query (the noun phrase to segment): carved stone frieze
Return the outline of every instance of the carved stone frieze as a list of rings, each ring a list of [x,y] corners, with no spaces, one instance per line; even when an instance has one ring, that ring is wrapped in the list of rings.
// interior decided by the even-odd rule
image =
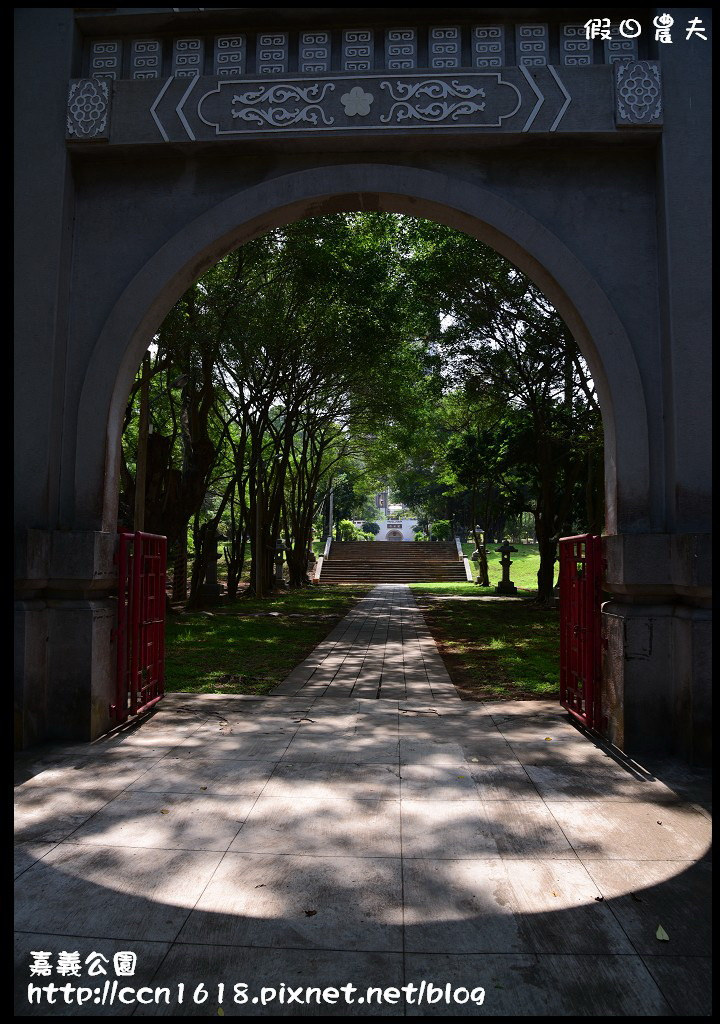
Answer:
[[[69,89],[66,128],[66,137],[70,139],[87,140],[107,139],[109,135],[109,96],[110,86],[106,79],[81,79],[71,81]]]
[[[660,67],[655,61],[622,61],[615,64],[616,123],[618,127],[655,126],[662,123],[662,99]]]

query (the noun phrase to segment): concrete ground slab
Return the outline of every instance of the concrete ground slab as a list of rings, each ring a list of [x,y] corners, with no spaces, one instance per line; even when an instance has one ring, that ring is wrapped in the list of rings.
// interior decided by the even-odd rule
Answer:
[[[219,796],[235,796],[253,800],[264,790],[278,762],[273,761],[266,762],[254,760],[236,761],[222,759],[180,758],[168,755],[164,760],[141,775],[133,786],[133,792],[183,793],[199,795],[203,793]]]
[[[646,861],[633,860],[629,861],[589,861],[584,865],[636,950],[646,956],[674,956],[680,951],[687,956],[705,956],[712,945],[711,906],[707,898],[711,885],[711,866],[709,862]],[[659,924],[669,937],[668,941],[659,940],[656,933]]]
[[[358,763],[369,763],[398,765],[398,742],[384,739],[376,741],[370,736],[355,739],[353,743],[339,738],[333,742],[329,739],[309,738],[304,735],[295,739],[287,748],[285,759],[296,762],[311,762],[345,764]]]
[[[570,953],[580,955],[611,954],[630,954],[634,952],[633,947],[610,909],[600,897],[601,893],[584,866],[576,861],[558,860],[516,860],[506,866],[518,909],[520,929],[529,947],[536,953]]]
[[[118,1001],[102,1003],[103,984],[109,978],[115,980],[114,958],[119,951],[128,949],[137,955],[136,974],[123,980],[123,984],[139,988],[149,985],[170,949],[170,942],[131,941],[123,948],[116,941],[100,938],[89,939],[85,936],[25,933],[16,933],[14,943],[14,973],[16,1000],[15,1007],[16,1016],[102,1016],[130,1016],[137,1010],[137,1002],[122,1003]],[[49,960],[56,967],[61,952],[79,953],[83,972],[77,978],[61,976],[54,971],[51,978],[32,976],[30,969],[33,950],[41,950],[50,954]],[[59,985],[67,982],[100,990],[98,995],[81,1005],[66,1003],[62,995],[58,994],[52,1007],[44,997],[41,1002],[37,993],[31,994],[28,985],[41,986],[52,980]],[[88,976],[86,962],[92,953],[100,954],[99,965],[108,971],[108,975]]]
[[[712,1016],[712,959],[707,956],[698,957],[673,955],[660,957],[642,957],[645,966],[675,1014],[679,1016]]]
[[[124,849],[61,844],[21,876],[16,899],[15,926],[18,931],[38,931],[100,938],[169,941],[174,940],[223,857],[220,853],[165,851],[161,857],[156,850]]]
[[[541,801],[519,807],[516,803],[499,801],[485,802],[478,797],[476,801],[443,802],[402,800],[403,853],[406,858],[475,858],[479,856],[558,858],[576,860],[575,853],[551,814]]]
[[[70,837],[70,842],[100,846],[150,848],[166,851],[173,850],[223,851],[228,849],[252,808],[254,800],[230,795],[220,795],[147,792],[124,792],[104,807]]]
[[[365,798],[400,799],[400,770],[394,765],[354,764],[336,764],[281,761],[263,792],[264,796],[306,799],[361,799]]]
[[[685,806],[661,806],[645,803],[622,803],[583,800],[571,802],[547,802],[548,807],[582,860],[665,860],[694,861],[708,854],[711,838],[711,823],[707,818],[692,808]]]
[[[195,906],[179,937],[181,942],[310,949],[402,951],[402,894],[400,860],[387,858],[317,857],[275,856],[227,853]]]
[[[504,861],[493,859],[440,860],[403,860],[403,878],[405,913],[405,948],[407,952],[446,953],[513,952],[530,952],[529,946],[520,931],[517,914],[517,904]]]
[[[541,797],[530,776],[522,766],[505,763],[498,765],[472,765],[470,771],[480,796],[485,802],[539,800]]]
[[[373,607],[346,618],[295,675],[298,696],[167,695],[151,714],[97,743],[47,745],[18,757],[17,931],[48,949],[136,950],[146,962],[137,978],[208,986],[208,1003],[130,1008],[136,1015],[505,1015],[630,1016],[699,1015],[709,1012],[709,789],[698,773],[623,763],[574,727],[560,707],[548,701],[461,702],[449,684],[431,638],[404,621],[415,615],[399,587],[375,596]],[[400,996],[393,1004],[322,1007],[269,1006],[219,1004],[216,985],[251,984],[393,985]],[[400,995],[402,979],[487,988],[483,1007],[452,1001],[418,1007]],[[655,936],[659,923],[671,938],[664,943]]]
[[[117,795],[117,789],[75,790],[71,788],[56,790],[46,786],[33,786],[28,789],[21,787],[15,790],[15,839],[20,842],[50,843],[59,842],[69,837],[82,823],[86,821]]]
[[[561,801],[571,798],[620,802],[675,803],[680,799],[675,792],[656,779],[633,773],[613,762],[609,762],[602,767],[591,771],[575,765],[526,765],[525,771],[543,798],[552,801]]]
[[[407,1006],[407,1016],[625,1016],[658,1016],[673,1015],[670,1007],[639,956],[593,956],[590,971],[587,957],[568,955],[443,955],[407,954],[406,959],[406,981],[419,985],[422,980],[436,979],[436,984],[447,984],[470,991],[484,986],[484,1002],[479,1009],[470,1001],[452,1005],[450,1012],[444,1003],[421,1007]]]
[[[400,768],[402,800],[414,800],[451,801],[455,803],[461,801],[477,801],[478,793],[473,776],[466,763],[452,766],[440,766],[429,764],[405,764]]]
[[[51,851],[57,844],[53,842],[45,843],[39,843],[17,842],[14,847],[14,878],[16,878]]]
[[[310,799],[263,796],[256,801],[247,819],[230,847],[230,852],[363,857],[400,857],[400,801],[396,800],[366,798],[326,799],[316,796]]]
[[[354,1016],[403,1016],[404,1006],[402,998],[396,1005],[357,1002],[358,998],[364,998],[368,984],[399,988],[403,983],[403,955],[398,953],[249,948],[187,944],[175,944],[154,978],[154,985],[174,985],[177,978],[186,979],[187,990],[192,993],[200,983],[217,997],[218,985],[224,984],[223,1016],[344,1016],[347,1011]],[[181,1005],[137,1008],[135,1016],[208,1016],[217,1014],[218,1002],[217,998],[197,1007],[188,999]],[[287,990],[308,986],[324,990],[347,984],[356,987],[355,1004],[346,1010],[342,999],[333,1000],[332,993],[303,995],[303,1004]],[[262,989],[273,989],[277,997],[266,991],[264,1006],[261,1001]]]
[[[27,780],[23,785],[23,793],[28,793],[37,788],[44,788],[59,793],[63,791],[74,793],[101,789],[105,791],[120,791],[135,783],[154,765],[160,761],[160,757],[126,758],[108,758],[101,755],[79,758],[69,764],[63,764],[46,768]]]
[[[286,750],[292,736],[288,734],[260,735],[251,734],[246,736],[239,734],[219,734],[212,738],[194,736],[168,751],[174,757],[200,759],[223,759],[233,761],[247,760],[266,761],[280,760]]]

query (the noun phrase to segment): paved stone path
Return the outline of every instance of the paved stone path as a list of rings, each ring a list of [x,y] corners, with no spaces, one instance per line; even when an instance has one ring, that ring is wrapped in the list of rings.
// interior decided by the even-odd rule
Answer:
[[[380,584],[361,600],[304,662],[297,666],[274,691],[274,695],[312,694],[319,696],[432,700],[459,699],[441,658],[407,585]]]
[[[622,765],[582,735],[552,701],[475,704],[448,697],[439,674],[437,699],[425,699],[435,686],[435,664],[408,596],[399,587],[387,596],[372,594],[323,648],[337,663],[320,658],[298,693],[263,698],[173,694],[141,725],[90,745],[53,746],[18,756],[16,875],[16,986],[18,1015],[218,1015],[217,984],[225,983],[224,1015],[702,1015],[709,1012],[709,815],[700,802],[705,792],[687,772],[661,778]],[[122,985],[170,987],[171,1005],[27,1006],[31,951],[103,954],[113,980],[112,957],[121,949],[138,953],[138,973]],[[325,1006],[232,1004],[233,983],[247,983],[251,998],[264,986],[357,986],[398,987],[423,981],[486,990],[484,1006],[398,1003]],[[362,679],[382,690],[380,699],[328,695]],[[198,1007],[190,996],[201,982],[211,995]],[[365,647],[361,665],[349,642],[353,632]],[[402,633],[411,649],[400,667],[397,645]],[[381,696],[386,686],[404,686],[404,699]],[[382,659],[366,641],[385,636]],[[176,1004],[177,982],[185,982],[185,1003]],[[104,979],[85,977],[77,984],[101,986]],[[660,924],[669,936],[668,943],[655,937]]]

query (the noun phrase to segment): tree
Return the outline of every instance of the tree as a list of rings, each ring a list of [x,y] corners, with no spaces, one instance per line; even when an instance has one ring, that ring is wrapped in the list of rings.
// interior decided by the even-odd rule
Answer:
[[[250,549],[252,588],[262,597],[272,586],[275,543],[285,539],[291,586],[305,585],[307,546],[332,491],[336,520],[375,517],[367,497],[388,484],[422,522],[447,520],[453,533],[502,537],[506,519],[532,512],[541,553],[539,594],[551,602],[557,536],[578,526],[597,530],[602,517],[602,434],[596,395],[586,366],[566,326],[537,289],[503,258],[466,235],[432,223],[389,215],[342,215],[309,219],[264,235],[224,258],[188,290],[160,328],[153,356],[147,514],[148,526],[169,536],[179,578],[189,534],[195,557],[190,600],[198,602],[206,561],[222,533],[229,594],[235,594]],[[122,510],[132,507],[137,426],[136,385],[129,399],[124,444]]]
[[[421,221],[416,230],[425,251],[434,250],[434,258],[425,259],[418,268],[428,291],[439,296],[446,324],[434,343],[443,360],[443,373],[447,388],[463,395],[470,407],[483,408],[486,431],[483,457],[511,503],[523,501],[514,511],[532,510],[540,552],[538,595],[543,603],[553,603],[554,566],[558,539],[580,517],[589,529],[598,530],[602,515],[602,431],[599,408],[592,380],[570,331],[546,298],[527,278],[494,251],[457,232],[429,227]],[[495,429],[488,425],[488,415],[495,416]],[[578,496],[584,492],[584,507],[579,507]]]
[[[378,523],[371,521],[364,521],[362,524],[362,530],[375,536],[380,533],[380,527]]]

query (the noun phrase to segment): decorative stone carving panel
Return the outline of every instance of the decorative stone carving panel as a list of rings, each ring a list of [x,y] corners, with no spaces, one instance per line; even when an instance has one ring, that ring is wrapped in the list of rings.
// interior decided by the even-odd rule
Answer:
[[[329,77],[312,82],[305,79],[288,79],[280,84],[249,80],[236,83],[220,83],[194,100],[200,121],[215,129],[216,136],[232,136],[271,129],[277,131],[301,128],[329,130],[449,127],[497,127],[520,112],[525,94],[530,109],[536,102],[536,96],[525,86],[521,89],[497,73],[485,72],[443,78],[421,73],[405,75],[399,73],[340,79]]]
[[[220,36],[215,38],[214,65],[215,74],[219,77],[235,77],[245,73],[246,61],[246,38],[243,34],[232,36]]]
[[[299,55],[299,70],[304,73],[323,73],[331,70],[331,37],[329,32],[305,32],[300,34]]]
[[[619,32],[619,26],[616,24],[610,27],[611,39],[604,41],[604,54],[606,63],[613,64],[625,60],[638,60],[637,38],[633,39],[622,37]]]
[[[429,65],[433,69],[456,68],[460,67],[461,57],[461,35],[459,27],[431,27],[428,34],[429,52]]]
[[[655,126],[662,124],[662,100],[660,67],[655,61],[626,61],[615,62],[616,124],[620,127]]]
[[[96,80],[103,79],[117,80],[121,75],[122,43],[118,40],[94,40],[91,45],[90,62],[90,77]]]
[[[417,66],[417,45],[416,30],[413,28],[387,29],[385,43],[385,68],[393,70],[411,70]]]
[[[107,80],[81,79],[71,81],[69,89],[66,128],[66,135],[68,139],[87,141],[105,139],[109,138],[109,105],[110,87]]]
[[[498,68],[505,65],[505,30],[503,26],[483,26],[473,28],[473,40],[472,44],[473,64],[474,68]]]
[[[593,41],[586,38],[586,31],[584,25],[578,24],[566,24],[561,26],[560,48],[562,66],[586,66],[593,64]]]
[[[347,30],[343,32],[342,59],[342,70],[349,72],[368,72],[374,69],[374,36],[372,30],[365,30]]]
[[[518,66],[542,66],[548,64],[549,48],[548,28],[547,24],[537,24],[533,25],[516,25],[516,53]]]
[[[131,78],[136,79],[154,79],[160,77],[162,58],[162,46],[160,40],[133,40],[131,51]]]
[[[204,43],[201,38],[176,39],[173,43],[172,74],[176,77],[193,77],[203,74]]]
[[[257,73],[262,74],[285,74],[288,69],[288,60],[289,38],[287,32],[277,32],[273,33],[259,33],[257,39]]]

